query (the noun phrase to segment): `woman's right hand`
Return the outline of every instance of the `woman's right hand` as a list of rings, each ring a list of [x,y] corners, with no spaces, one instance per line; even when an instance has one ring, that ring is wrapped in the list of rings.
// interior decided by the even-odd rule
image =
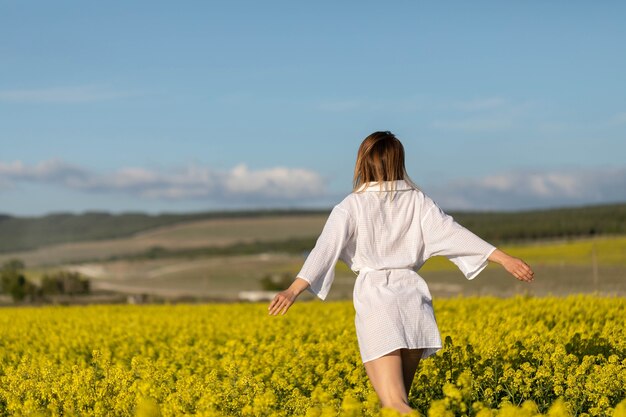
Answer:
[[[503,261],[502,266],[512,275],[519,280],[528,282],[532,282],[534,278],[534,273],[529,265],[521,259],[511,256]]]
[[[499,249],[496,249],[489,258],[489,260],[499,263],[512,275],[519,280],[527,282],[532,282],[534,279],[534,272],[528,264],[521,259],[512,256],[505,253]]]

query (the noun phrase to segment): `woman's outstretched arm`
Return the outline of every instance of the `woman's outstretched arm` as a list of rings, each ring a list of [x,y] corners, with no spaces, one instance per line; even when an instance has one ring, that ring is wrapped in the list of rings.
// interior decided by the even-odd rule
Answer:
[[[521,259],[511,256],[499,249],[494,250],[488,258],[489,261],[495,262],[501,265],[512,275],[519,280],[529,282],[533,281],[534,273],[528,264]]]
[[[284,315],[288,309],[294,302],[300,293],[302,293],[310,285],[309,282],[301,278],[297,277],[287,289],[282,291],[277,294],[270,304],[268,308],[270,315],[276,315],[280,313]]]

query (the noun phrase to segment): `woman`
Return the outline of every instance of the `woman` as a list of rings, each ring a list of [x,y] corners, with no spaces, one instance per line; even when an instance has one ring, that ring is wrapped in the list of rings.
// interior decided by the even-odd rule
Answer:
[[[268,307],[270,315],[284,314],[304,289],[324,300],[333,282],[335,264],[340,259],[358,274],[353,291],[356,331],[362,362],[383,407],[393,408],[402,413],[413,411],[408,402],[408,395],[419,361],[437,352],[442,346],[427,284],[416,272],[430,256],[443,255],[457,265],[467,279],[474,279],[492,261],[501,265],[518,280],[529,282],[533,280],[533,271],[523,260],[510,256],[461,226],[439,208],[435,202],[415,186],[406,173],[403,146],[390,131],[372,133],[360,144],[355,168],[353,192],[334,207],[315,245],[297,276],[289,288],[277,294]]]

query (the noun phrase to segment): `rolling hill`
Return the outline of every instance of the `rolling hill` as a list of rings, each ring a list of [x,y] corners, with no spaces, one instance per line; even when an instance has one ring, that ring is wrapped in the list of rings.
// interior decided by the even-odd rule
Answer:
[[[274,233],[284,237],[279,224],[284,218],[296,223],[302,218],[317,218],[315,227],[308,230],[306,237],[313,237],[320,229],[330,210],[266,210],[262,211],[237,211],[150,215],[145,213],[127,213],[113,214],[106,212],[86,212],[81,214],[57,213],[39,217],[17,217],[0,214],[0,253],[15,252],[45,247],[52,245],[91,241],[103,241],[141,235],[147,232],[161,230],[173,237],[177,232],[179,244],[184,245],[191,239],[205,240],[205,233],[216,233],[208,230],[218,224],[224,224],[231,230],[219,229],[225,240],[232,243],[239,238],[250,238],[247,227],[254,228],[255,219],[272,219],[273,226],[256,235],[262,240],[275,240]],[[573,237],[626,233],[626,203],[514,212],[448,212],[459,222],[487,240],[497,243],[550,238]],[[235,222],[229,225],[228,220],[245,220],[249,226],[235,226]],[[207,221],[197,228],[192,222]],[[167,247],[156,238],[154,245]],[[169,226],[176,226],[171,232],[167,231]],[[302,233],[294,237],[305,237]],[[183,225],[191,225],[190,229]],[[197,234],[188,231],[195,230]]]

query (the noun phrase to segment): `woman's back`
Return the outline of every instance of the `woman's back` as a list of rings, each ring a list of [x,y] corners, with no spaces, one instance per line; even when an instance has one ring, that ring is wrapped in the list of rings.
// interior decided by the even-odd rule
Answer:
[[[353,192],[334,207],[315,245],[297,276],[310,283],[307,290],[322,299],[326,297],[334,280],[334,265],[340,258],[355,272],[391,269],[405,269],[417,271],[429,257],[438,255],[445,256],[459,267],[467,279],[472,279],[487,266],[489,256],[496,248],[459,224],[450,216],[443,212],[430,197],[403,180],[383,182],[381,186],[371,185],[361,192]]]
[[[341,203],[352,215],[354,223],[353,235],[349,244],[353,245],[354,253],[351,259],[344,259],[354,271],[358,271],[364,268],[380,269],[413,268],[418,266],[421,245],[420,202],[420,191],[413,189],[405,181],[385,182],[381,185],[370,185],[365,191],[353,193]]]

